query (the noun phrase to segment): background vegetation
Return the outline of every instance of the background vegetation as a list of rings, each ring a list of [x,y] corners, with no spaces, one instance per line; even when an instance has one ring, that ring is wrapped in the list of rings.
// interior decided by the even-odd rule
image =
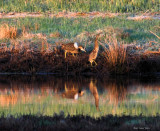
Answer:
[[[72,40],[78,35],[80,35],[85,32],[91,32],[95,33],[97,29],[98,30],[103,30],[104,28],[111,27],[119,29],[117,32],[112,32],[113,34],[118,32],[123,34],[123,32],[127,32],[130,34],[124,39],[129,40],[126,42],[140,41],[144,43],[150,40],[158,40],[158,38],[149,32],[151,30],[160,35],[160,32],[158,28],[156,30],[156,26],[159,26],[160,22],[159,20],[143,20],[139,21],[127,20],[125,16],[121,16],[120,18],[93,18],[94,19],[86,18],[70,18],[72,19],[64,18],[22,18],[4,19],[0,19],[0,24],[4,23],[9,25],[10,26],[14,26],[18,29],[22,30],[25,28],[28,32],[29,33],[34,33],[32,34],[38,33],[42,33],[47,35],[48,36],[52,33],[53,33],[57,32],[61,34],[62,38],[72,39]],[[51,40],[55,39],[53,36]],[[109,28],[108,31],[110,31]],[[57,38],[60,39],[60,37]]]
[[[160,1],[158,0],[106,0],[108,1],[104,0],[1,0],[0,3],[0,12],[49,12],[47,11],[51,12],[68,11],[88,12],[95,11],[100,11],[105,12],[103,11],[116,12],[136,12],[149,10],[152,12],[154,12],[159,11],[160,7]]]

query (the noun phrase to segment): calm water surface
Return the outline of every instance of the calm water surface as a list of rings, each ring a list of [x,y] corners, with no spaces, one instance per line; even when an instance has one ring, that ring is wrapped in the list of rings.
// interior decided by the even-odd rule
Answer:
[[[109,114],[118,115],[134,115],[155,116],[157,113],[160,114],[160,78],[152,79],[140,79],[118,78],[113,78],[115,79],[108,78],[78,77],[58,77],[43,75],[36,76],[18,75],[0,75],[0,113],[6,115],[32,114],[41,115],[52,115],[55,113],[60,113],[62,110],[66,116],[68,114],[74,115],[81,114],[93,116],[95,117]]]

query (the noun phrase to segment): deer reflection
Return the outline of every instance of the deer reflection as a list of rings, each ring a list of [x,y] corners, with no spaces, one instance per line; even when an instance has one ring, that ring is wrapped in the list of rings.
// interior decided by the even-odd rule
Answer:
[[[79,97],[83,96],[84,92],[77,88],[74,88],[74,85],[73,88],[69,89],[66,87],[66,82],[65,84],[65,91],[66,92],[62,93],[62,97],[66,98],[73,99],[77,100]]]
[[[91,80],[89,86],[89,88],[94,97],[95,101],[95,105],[98,112],[99,110],[99,96],[96,85],[97,84],[93,83],[93,80]]]
[[[149,92],[151,98],[149,99],[142,99],[136,98],[135,102],[138,103],[148,103],[148,104],[153,102],[158,101],[159,97],[158,94],[153,94],[152,91],[156,91],[159,92],[160,90],[159,82],[156,83],[158,84],[153,83],[149,84],[149,83],[146,84],[137,82],[132,80],[131,82],[123,79],[118,79],[114,79],[96,80],[88,78],[83,79],[79,78],[78,79],[74,78],[70,78],[66,80],[66,78],[61,78],[43,77],[47,79],[46,80],[36,79],[32,79],[28,81],[27,82],[28,78],[25,79],[27,80],[23,80],[23,76],[20,80],[16,78],[17,79],[11,79],[3,77],[0,77],[0,107],[16,105],[18,103],[22,104],[31,103],[35,101],[38,103],[43,103],[44,100],[50,96],[52,102],[59,100],[59,98],[65,98],[69,99],[78,100],[81,96],[82,98],[82,102],[91,101],[84,94],[86,88],[88,88],[92,95],[94,95],[90,97],[94,98],[95,106],[98,111],[99,111],[99,106],[100,98],[101,96],[101,103],[104,103],[116,105],[113,107],[117,107],[117,105],[123,101],[126,102],[130,102],[131,96],[130,98],[130,94],[135,96],[142,93],[143,92]],[[98,88],[97,85],[100,85],[105,88],[102,89],[104,95],[100,95],[97,88]],[[107,92],[107,95],[104,94]],[[64,83],[65,80],[65,85]]]
[[[78,100],[78,98],[84,95],[84,91],[83,91],[77,87],[76,89],[75,86],[73,83],[70,83],[68,88],[67,89],[67,85],[65,82],[65,92],[62,93],[62,96],[63,98],[67,98],[71,99]],[[94,81],[92,79],[89,84],[89,89],[92,94],[93,95],[95,100],[95,105],[98,112],[99,110],[99,96],[98,91],[96,86],[96,82],[92,82]]]

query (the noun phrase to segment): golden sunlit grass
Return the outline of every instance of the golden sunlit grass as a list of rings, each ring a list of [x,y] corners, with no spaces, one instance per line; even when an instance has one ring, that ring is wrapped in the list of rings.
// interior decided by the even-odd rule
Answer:
[[[105,49],[104,53],[103,53],[107,61],[111,67],[114,67],[118,65],[123,65],[125,63],[127,55],[126,53],[126,49],[123,45],[123,42],[119,43],[116,38],[112,37],[108,36],[110,37],[106,36],[109,37],[105,39],[105,41],[106,43],[104,44],[108,44],[108,48],[107,49],[104,45],[102,46],[106,48]]]
[[[17,28],[14,26],[9,26],[8,24],[4,24],[0,26],[0,39],[10,39],[8,38],[13,39],[17,37]]]

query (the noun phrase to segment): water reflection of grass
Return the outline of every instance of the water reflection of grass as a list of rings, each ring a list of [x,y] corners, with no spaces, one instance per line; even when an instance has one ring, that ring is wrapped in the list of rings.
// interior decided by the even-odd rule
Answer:
[[[53,96],[49,96],[37,102],[37,100],[35,96],[34,96],[32,101],[25,104],[20,102],[14,105],[10,105],[9,107],[1,107],[0,110],[1,114],[3,112],[5,116],[9,115],[9,114],[13,115],[22,114],[43,115],[47,115],[51,116],[55,113],[59,113],[58,114],[63,110],[66,117],[68,114],[73,115],[88,115],[94,117],[98,117],[110,114],[121,116],[124,115],[130,115],[132,116],[137,115],[152,116],[156,116],[157,112],[159,115],[160,113],[159,107],[160,105],[159,101],[150,103],[135,103],[124,101],[123,102],[118,104],[118,105],[113,104],[109,104],[107,100],[105,102],[101,102],[100,100],[100,112],[97,111],[95,105],[94,106],[94,102],[93,98],[89,103],[89,99],[88,101],[84,101],[84,98],[83,98],[78,101],[71,100],[60,98],[55,97]]]
[[[125,87],[123,82],[118,84],[115,84],[116,81],[109,82],[105,81],[107,83],[100,83],[100,81],[88,80],[85,79],[80,82],[82,83],[77,83],[71,79],[66,81],[63,79],[52,79],[48,77],[47,82],[43,82],[37,85],[37,80],[35,79],[31,82],[27,81],[31,79],[26,79],[25,83],[22,79],[18,80],[17,78],[12,80],[3,76],[0,85],[0,101],[0,114],[4,113],[5,116],[10,115],[24,114],[41,115],[46,115],[51,116],[55,113],[59,114],[61,110],[64,111],[65,116],[69,115],[88,115],[93,117],[97,117],[104,116],[110,114],[121,116],[122,115],[132,115],[130,116],[138,115],[151,116],[155,116],[160,113],[160,100],[159,81],[158,83],[142,85],[140,84],[138,85],[135,83]],[[77,100],[65,98],[62,97],[62,95],[65,91],[65,86],[63,86],[67,84],[68,90],[73,86],[78,89],[78,87],[83,87],[84,95]],[[100,112],[96,111],[95,98],[93,91],[91,93],[91,85],[96,89],[99,96],[99,104]],[[92,82],[95,82],[94,87]],[[6,79],[9,82],[5,82]],[[102,86],[104,88],[99,88]],[[12,87],[9,86],[12,85]]]

